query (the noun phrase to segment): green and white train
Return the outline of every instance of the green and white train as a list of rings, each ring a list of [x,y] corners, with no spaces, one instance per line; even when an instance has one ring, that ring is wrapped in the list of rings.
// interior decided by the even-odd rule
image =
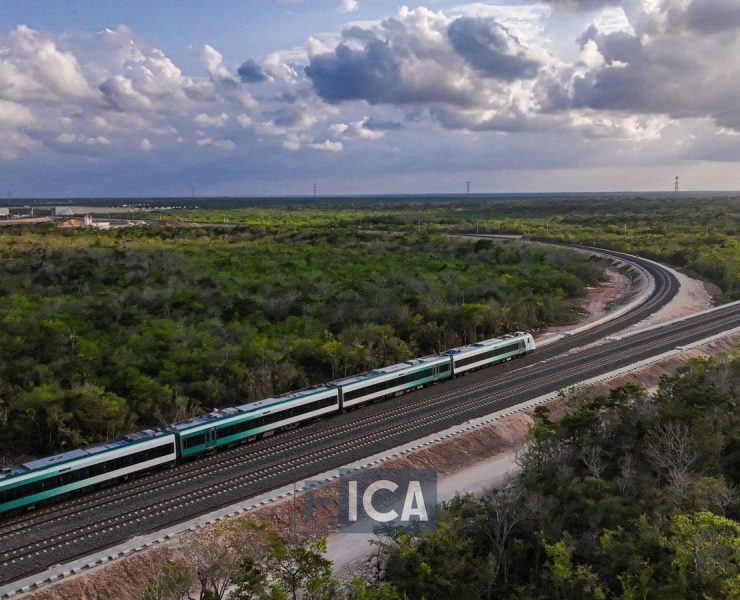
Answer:
[[[34,506],[49,499],[79,491],[191,458],[218,448],[248,441],[290,427],[367,403],[394,396],[477,369],[523,356],[535,349],[535,341],[529,333],[519,332],[449,350],[440,354],[408,360],[398,364],[276,397],[226,408],[173,424],[162,430],[147,429],[113,441],[44,458],[0,470],[0,515],[19,508]]]

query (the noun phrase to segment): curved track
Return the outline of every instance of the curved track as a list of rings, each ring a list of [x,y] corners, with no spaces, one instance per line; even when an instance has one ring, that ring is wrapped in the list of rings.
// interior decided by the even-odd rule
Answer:
[[[369,406],[192,461],[0,521],[0,584],[119,542],[136,535],[175,523],[398,445],[465,420],[499,410],[680,345],[740,324],[740,307],[731,307],[676,324],[665,332],[663,327],[646,335],[606,343],[584,352],[563,354],[568,350],[594,342],[638,322],[668,302],[679,287],[673,275],[653,263],[629,257],[651,273],[655,280],[653,293],[644,304],[608,323],[553,343],[528,357]],[[537,365],[536,372],[527,367]]]

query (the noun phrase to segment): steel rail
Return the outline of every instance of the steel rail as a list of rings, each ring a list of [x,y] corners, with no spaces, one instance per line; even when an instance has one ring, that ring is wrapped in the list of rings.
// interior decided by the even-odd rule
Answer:
[[[440,395],[434,406],[426,403],[405,407],[405,411],[394,410],[391,415],[386,412],[385,424],[379,432],[377,426],[379,414],[369,419],[366,428],[375,428],[359,436],[358,423],[354,422],[355,436],[348,440],[285,459],[276,464],[245,472],[237,478],[232,478],[209,488],[179,495],[180,502],[186,504],[201,503],[209,498],[226,497],[224,503],[232,503],[234,495],[248,491],[259,481],[271,482],[265,489],[271,489],[281,484],[276,479],[294,480],[297,471],[309,474],[315,463],[314,473],[318,471],[320,463],[342,456],[343,464],[348,460],[344,456],[355,455],[362,449],[361,455],[367,455],[381,442],[411,435],[414,440],[426,428],[433,426],[438,431],[442,422],[447,422],[450,418],[473,417],[472,411],[489,411],[507,407],[500,404],[520,401],[520,397],[543,391],[543,386],[557,387],[568,384],[573,380],[584,379],[587,373],[612,368],[621,361],[628,363],[640,355],[655,353],[659,350],[735,326],[740,322],[740,307],[733,306],[724,311],[718,311],[676,324],[676,326],[651,332],[649,341],[638,335],[630,337],[598,347],[592,352],[572,354],[546,363],[534,379],[528,369],[518,370],[501,380],[470,386],[461,391]],[[66,534],[18,547],[3,556],[0,566],[5,570],[22,559],[38,557],[52,550],[68,546],[73,535],[77,542],[89,539],[96,532],[109,532],[120,527],[125,515],[119,515],[116,520],[106,519],[71,530]],[[129,523],[141,523],[147,510],[154,516],[161,515],[166,504],[175,505],[176,499],[154,503],[131,512]],[[501,397],[490,394],[510,387],[510,392]],[[572,363],[570,369],[563,368],[568,361]]]

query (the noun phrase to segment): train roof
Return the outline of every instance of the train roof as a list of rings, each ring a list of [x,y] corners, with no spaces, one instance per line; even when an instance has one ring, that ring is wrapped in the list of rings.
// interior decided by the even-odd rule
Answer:
[[[0,482],[13,477],[45,469],[91,456],[133,445],[148,440],[167,435],[166,431],[148,429],[129,434],[122,438],[85,448],[71,450],[66,452],[26,462],[6,468],[0,469]]]
[[[252,412],[287,402],[304,398],[324,392],[337,389],[331,385],[319,385],[313,387],[288,393],[283,395],[260,400],[234,407],[228,407],[182,421],[170,425],[169,430],[180,432],[196,427],[238,415]]]
[[[426,365],[433,364],[447,360],[446,356],[436,355],[429,355],[424,357],[411,359],[397,364],[379,368],[363,373],[332,381],[331,384],[339,386],[345,386],[364,381],[377,377]]]
[[[450,356],[464,353],[479,349],[481,348],[492,347],[506,341],[514,339],[518,339],[527,335],[527,332],[523,332],[508,333],[498,337],[473,343],[468,345],[455,348],[443,352],[444,355]]]

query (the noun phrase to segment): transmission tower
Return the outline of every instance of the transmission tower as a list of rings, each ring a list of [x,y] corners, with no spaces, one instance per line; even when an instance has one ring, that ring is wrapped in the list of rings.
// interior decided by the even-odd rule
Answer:
[[[468,181],[466,183],[466,191],[467,195],[470,195],[471,187],[471,183],[472,182]]]
[[[317,195],[317,185],[315,182],[313,185],[313,194],[315,198]]]
[[[675,179],[675,183],[674,192],[679,192],[679,176],[676,176]]]

